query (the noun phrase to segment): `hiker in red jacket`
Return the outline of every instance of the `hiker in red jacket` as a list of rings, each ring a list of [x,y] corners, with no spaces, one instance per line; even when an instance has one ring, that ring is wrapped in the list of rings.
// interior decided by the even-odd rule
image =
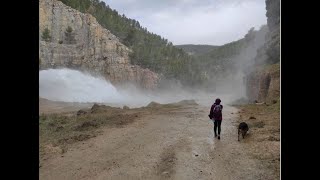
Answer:
[[[221,101],[218,97],[215,101],[215,102],[211,107],[209,117],[211,119],[214,121],[214,129],[215,137],[219,136],[218,137],[219,140],[220,138],[221,127],[222,117],[222,112],[223,106],[219,103],[221,103]],[[218,129],[218,135],[217,132],[217,127]]]

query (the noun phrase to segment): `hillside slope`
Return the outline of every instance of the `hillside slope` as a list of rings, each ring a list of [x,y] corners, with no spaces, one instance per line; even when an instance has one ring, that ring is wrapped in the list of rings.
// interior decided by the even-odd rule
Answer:
[[[182,49],[190,55],[194,55],[195,56],[207,53],[212,50],[217,49],[215,48],[219,48],[219,46],[207,45],[197,45],[189,44],[185,44],[183,45],[175,45],[175,47],[180,48]]]

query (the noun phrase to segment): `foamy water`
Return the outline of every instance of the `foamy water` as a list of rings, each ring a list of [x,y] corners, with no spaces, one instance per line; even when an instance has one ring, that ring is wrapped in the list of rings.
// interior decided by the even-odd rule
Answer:
[[[104,79],[91,76],[91,75],[83,73],[79,71],[67,69],[50,69],[40,71],[39,78],[39,95],[44,98],[57,101],[74,102],[106,102],[115,103],[124,101],[124,96],[120,94],[117,90],[111,83]]]
[[[218,94],[198,92],[191,93],[186,91],[182,88],[170,89],[160,92],[155,91],[151,93],[139,90],[132,87],[124,89],[118,89],[107,80],[101,77],[95,77],[87,73],[64,68],[65,69],[55,69],[41,70],[39,73],[39,95],[40,97],[55,101],[74,102],[94,102],[103,103],[116,106],[121,106],[126,105],[132,107],[137,107],[144,106],[153,101],[160,103],[166,103],[177,102],[186,99],[193,99],[197,101],[197,103],[207,106],[211,105],[217,97],[221,98],[223,104],[227,103],[239,97],[236,92],[234,87],[224,87],[225,90]]]

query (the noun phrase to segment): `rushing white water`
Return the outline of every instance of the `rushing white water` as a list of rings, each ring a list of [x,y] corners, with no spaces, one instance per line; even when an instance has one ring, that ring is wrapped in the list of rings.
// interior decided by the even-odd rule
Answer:
[[[82,72],[65,68],[63,69],[55,69],[41,70],[39,74],[39,95],[40,97],[55,101],[72,102],[93,102],[102,103],[114,106],[120,106],[127,105],[131,107],[137,107],[146,105],[152,101],[156,101],[160,103],[174,102],[178,98],[174,98],[167,96],[165,97],[140,91],[133,86],[128,86],[124,89],[118,89],[112,85],[109,81],[101,77],[95,77],[87,73]],[[183,99],[180,96],[178,99]]]
[[[118,103],[124,101],[124,96],[120,94],[114,86],[109,82],[102,78],[97,78],[79,71],[67,69],[50,69],[40,71],[39,78],[39,95],[44,98],[56,101],[75,102],[101,102]]]
[[[144,106],[153,101],[160,103],[166,103],[177,102],[186,99],[194,99],[199,103],[207,106],[213,102],[215,98],[220,97],[223,103],[227,103],[239,96],[235,91],[235,87],[228,87],[220,86],[225,90],[221,90],[218,95],[209,93],[205,93],[201,91],[193,92],[189,92],[178,86],[171,87],[165,90],[152,92],[152,93],[139,90],[132,86],[123,87],[122,89],[118,89],[105,79],[101,77],[95,77],[87,73],[64,68],[65,69],[55,69],[41,70],[39,74],[39,95],[40,97],[55,101],[72,102],[97,102],[120,107],[124,105],[132,107],[139,107]]]

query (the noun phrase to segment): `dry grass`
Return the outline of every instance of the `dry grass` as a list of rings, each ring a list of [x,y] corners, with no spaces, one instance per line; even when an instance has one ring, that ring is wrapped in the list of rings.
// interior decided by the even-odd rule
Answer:
[[[40,158],[47,154],[54,153],[63,153],[67,151],[69,145],[81,141],[83,141],[96,136],[100,127],[106,126],[111,127],[118,127],[120,128],[127,124],[132,123],[135,119],[139,117],[140,112],[133,109],[131,110],[125,110],[118,108],[114,108],[106,106],[101,106],[86,110],[82,110],[88,112],[85,114],[77,115],[77,113],[69,114],[65,113],[55,114],[44,114],[40,115],[39,120],[39,138],[40,142],[39,146],[40,154]]]
[[[55,153],[63,153],[67,151],[69,146],[77,142],[86,140],[93,137],[98,136],[100,127],[113,127],[120,128],[135,121],[138,118],[146,114],[169,112],[181,108],[183,103],[193,103],[193,101],[183,101],[183,102],[168,104],[160,104],[155,102],[151,103],[146,107],[129,109],[127,108],[123,109],[119,108],[94,104],[91,109],[82,109],[76,112],[65,112],[46,114],[42,113],[39,117],[39,143],[40,159]]]
[[[261,164],[270,170],[270,172],[274,172],[273,175],[279,179],[280,175],[280,100],[273,104],[264,104],[258,105],[254,104],[240,105],[237,107],[240,109],[239,114],[239,122],[246,122],[249,127],[249,135],[243,140],[246,145],[245,146],[247,153],[251,155],[251,157],[260,160]],[[255,118],[249,118],[253,116]]]

